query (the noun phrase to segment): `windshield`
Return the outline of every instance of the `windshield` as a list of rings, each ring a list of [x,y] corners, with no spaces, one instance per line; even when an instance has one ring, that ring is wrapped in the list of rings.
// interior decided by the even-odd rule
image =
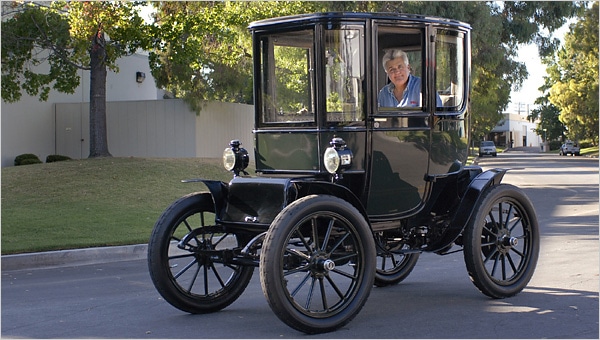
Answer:
[[[438,110],[441,106],[446,110],[453,110],[463,105],[465,84],[464,62],[465,60],[464,41],[464,33],[439,29],[436,35],[436,66],[435,81],[437,94],[439,98],[437,104]],[[493,146],[493,142],[490,142],[489,146]]]
[[[485,141],[481,143],[481,146],[485,146],[492,147],[496,145],[493,142],[489,141]]]
[[[364,115],[362,110],[364,98],[362,91],[362,83],[364,79],[363,50],[363,39],[362,26],[341,26],[343,28],[328,30],[325,35],[325,58],[326,63],[325,86],[327,122],[361,121]]]

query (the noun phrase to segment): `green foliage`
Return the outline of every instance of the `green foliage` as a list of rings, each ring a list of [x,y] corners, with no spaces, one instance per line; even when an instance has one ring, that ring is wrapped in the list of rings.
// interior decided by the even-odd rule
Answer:
[[[43,101],[47,100],[51,88],[66,93],[73,93],[80,81],[76,65],[71,61],[74,56],[73,50],[69,48],[69,25],[66,17],[57,8],[40,6],[29,3],[21,5],[14,3],[12,5],[3,3],[2,8],[2,15],[3,19],[10,13],[8,19],[2,22],[1,40],[2,80],[1,84],[2,92],[2,99],[6,102],[15,102],[20,99],[23,91],[32,96],[38,96]],[[47,61],[50,69],[45,72],[37,66]]]
[[[547,97],[542,97],[537,99],[535,103],[539,105],[539,107],[532,110],[528,116],[528,120],[532,122],[538,120],[540,121],[535,130],[536,134],[542,137],[543,141],[548,141],[560,139],[562,142],[565,130],[565,129],[559,118],[560,114],[560,110],[550,102]]]
[[[306,2],[302,1],[282,2],[257,1],[247,2],[228,2],[205,1],[201,2],[166,2],[154,3],[158,11],[155,29],[161,37],[156,44],[156,52],[151,54],[151,68],[158,85],[171,92],[177,97],[186,99],[197,112],[204,102],[210,100],[233,101],[247,103],[252,103],[251,42],[247,27],[253,21],[277,16],[326,11],[343,11],[413,13],[451,18],[467,22],[472,25],[472,85],[471,106],[473,134],[477,136],[487,134],[500,119],[510,100],[511,89],[518,89],[528,74],[525,65],[515,60],[519,43],[536,42],[542,55],[546,55],[556,48],[556,41],[550,38],[551,33],[564,24],[567,18],[573,16],[580,4],[572,2],[503,2],[499,5],[495,2],[452,1],[448,2],[425,1],[403,2],[384,1],[364,2],[343,1],[325,2]]]
[[[549,144],[549,149],[552,150],[559,150],[561,146],[563,143],[563,141],[559,141],[558,140],[554,141],[550,141]]]
[[[34,154],[26,153],[28,154],[22,154],[17,156],[14,161],[14,165],[17,166],[31,164],[37,164],[42,163],[38,156]]]
[[[46,163],[58,162],[63,161],[71,160],[71,158],[67,156],[61,155],[48,155],[46,158]]]
[[[199,112],[206,101],[211,100],[230,102],[253,103],[252,87],[253,83],[251,54],[252,50],[250,34],[247,29],[250,22],[261,19],[278,16],[318,11],[322,3],[317,2],[276,2],[262,1],[250,2],[192,1],[190,2],[156,2],[157,15],[154,33],[157,38],[154,45],[155,51],[150,53],[150,66],[157,85],[172,93],[175,97],[182,98],[188,102],[193,110]]]
[[[578,21],[570,26],[570,31],[565,36],[565,46],[552,58],[546,59],[548,75],[546,79],[546,86],[549,90],[549,101],[560,110],[560,121],[565,125],[567,138],[574,140],[589,139],[598,144],[599,122],[598,110],[599,106],[599,63],[598,59],[599,53],[599,35],[598,31],[599,19],[599,9],[598,2],[594,2],[591,7],[587,9]]]
[[[28,158],[23,160],[22,160],[19,165],[27,165],[36,164],[40,164],[42,163],[41,160],[32,158]]]

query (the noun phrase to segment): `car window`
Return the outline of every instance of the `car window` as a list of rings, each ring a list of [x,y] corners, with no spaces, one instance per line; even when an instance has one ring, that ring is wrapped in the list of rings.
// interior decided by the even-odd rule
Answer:
[[[325,91],[326,99],[327,121],[334,123],[355,122],[364,120],[363,107],[364,96],[363,91],[363,82],[365,78],[364,56],[362,44],[364,35],[362,26],[350,25],[344,25],[338,28],[327,30],[325,34]]]
[[[314,30],[304,30],[296,32],[279,34],[266,35],[260,39],[261,72],[259,79],[261,91],[261,123],[271,124],[275,123],[284,124],[314,124],[315,120],[314,75]]]

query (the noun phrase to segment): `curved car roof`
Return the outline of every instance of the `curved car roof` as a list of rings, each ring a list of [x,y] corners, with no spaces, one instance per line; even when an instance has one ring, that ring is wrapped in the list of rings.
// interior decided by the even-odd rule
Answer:
[[[347,12],[325,12],[323,13],[318,13],[294,15],[266,19],[253,22],[249,25],[249,30],[257,30],[270,28],[283,27],[290,25],[295,25],[303,23],[320,22],[332,20],[352,20],[363,21],[367,19],[393,20],[413,22],[435,23],[459,27],[470,30],[471,28],[470,24],[456,20],[432,16],[428,16],[415,14],[395,13],[369,13]]]

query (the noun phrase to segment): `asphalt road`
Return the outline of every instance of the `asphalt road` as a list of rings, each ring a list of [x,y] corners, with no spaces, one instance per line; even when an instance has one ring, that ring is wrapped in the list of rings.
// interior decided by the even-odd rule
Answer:
[[[172,307],[160,297],[151,283],[145,260],[127,261],[44,269],[3,270],[1,282],[1,334],[2,338],[334,338],[599,338],[599,242],[598,161],[577,157],[563,157],[539,154],[505,153],[495,158],[487,157],[479,160],[483,168],[502,167],[525,168],[509,172],[503,181],[523,188],[534,203],[541,226],[541,253],[536,272],[528,287],[516,297],[500,300],[489,299],[479,292],[469,280],[461,252],[445,256],[423,254],[411,275],[399,285],[385,288],[374,288],[364,308],[352,322],[336,332],[309,337],[286,326],[271,311],[261,291],[257,271],[246,291],[237,301],[223,311],[205,315],[189,315]]]

